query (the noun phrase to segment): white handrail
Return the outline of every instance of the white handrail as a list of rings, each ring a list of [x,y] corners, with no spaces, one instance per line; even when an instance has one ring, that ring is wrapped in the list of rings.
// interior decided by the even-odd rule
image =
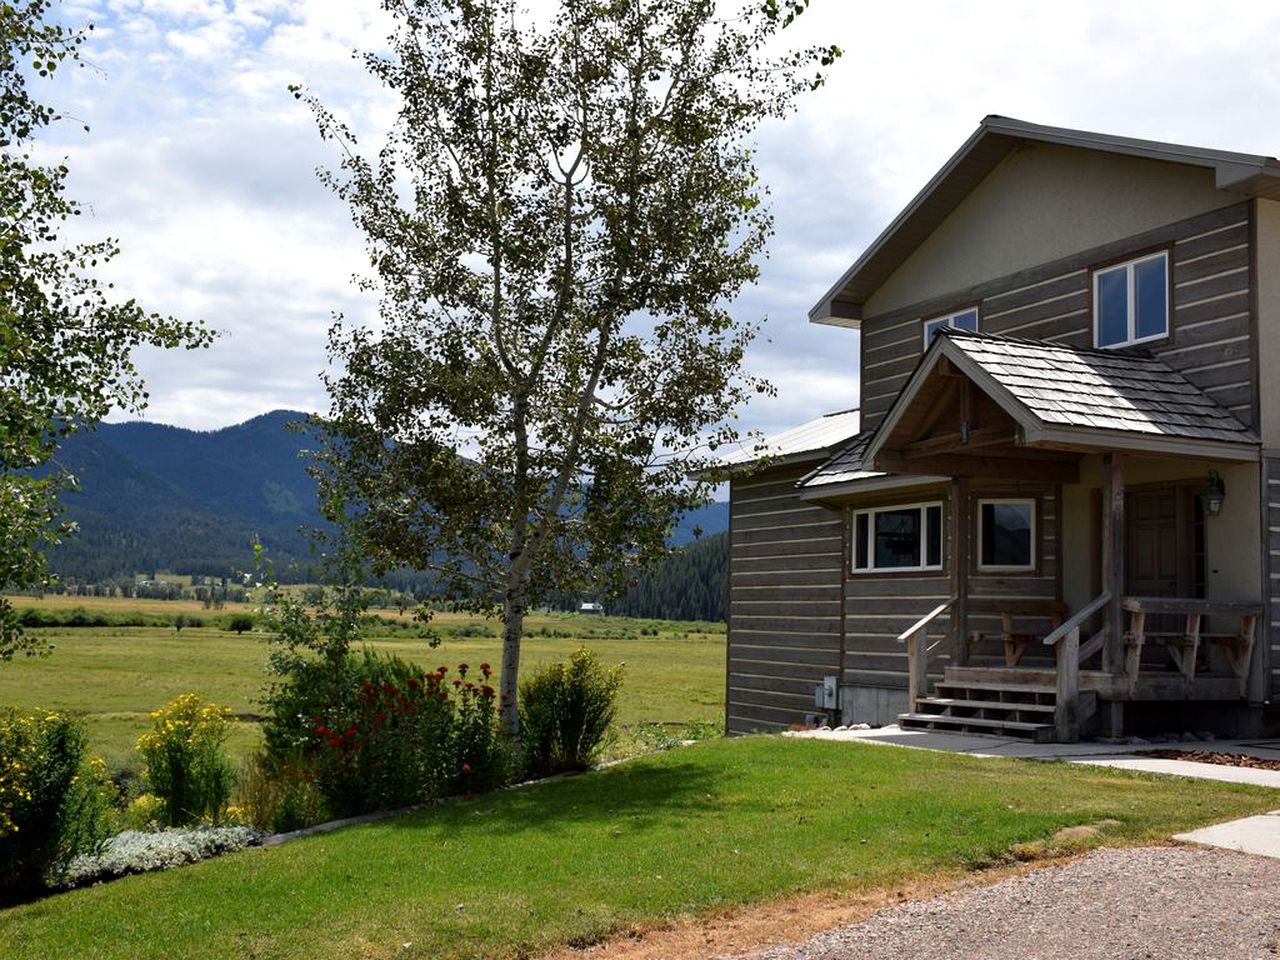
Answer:
[[[935,619],[944,612],[955,602],[955,598],[951,598],[946,601],[935,608],[915,623],[903,633],[897,637],[897,642],[904,642],[918,631],[927,627],[929,623]]]

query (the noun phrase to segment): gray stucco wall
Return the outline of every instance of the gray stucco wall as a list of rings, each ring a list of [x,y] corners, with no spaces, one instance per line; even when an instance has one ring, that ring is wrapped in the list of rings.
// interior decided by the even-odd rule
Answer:
[[[1046,144],[1024,144],[996,168],[917,249],[863,306],[863,317],[870,317],[1169,223],[1240,201],[1243,197],[1216,189],[1211,170]]]

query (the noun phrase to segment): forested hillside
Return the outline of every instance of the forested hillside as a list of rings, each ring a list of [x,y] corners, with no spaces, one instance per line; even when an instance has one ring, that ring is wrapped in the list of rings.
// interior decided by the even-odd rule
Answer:
[[[726,613],[727,533],[720,532],[693,542],[677,550],[660,568],[643,576],[623,597],[608,605],[609,612],[621,615],[678,620],[724,621]]]
[[[314,482],[306,471],[307,436],[290,431],[287,424],[306,420],[302,412],[279,410],[221,430],[203,432],[150,423],[100,424],[96,430],[72,435],[59,451],[57,461],[79,477],[79,489],[64,496],[68,519],[77,522],[80,531],[51,553],[52,567],[63,579],[96,584],[156,571],[230,578],[253,567],[252,542],[260,538],[282,581],[310,580],[314,575],[306,532],[321,525]],[[711,536],[643,580],[625,601],[638,612],[661,609],[689,613],[643,614],[718,620],[723,616],[723,570],[713,583],[716,547],[708,551]],[[672,533],[675,545],[694,541],[697,531],[713,535],[727,528],[727,503],[714,503],[688,514]],[[432,577],[418,571],[399,571],[388,577],[386,585],[413,594],[432,593]]]

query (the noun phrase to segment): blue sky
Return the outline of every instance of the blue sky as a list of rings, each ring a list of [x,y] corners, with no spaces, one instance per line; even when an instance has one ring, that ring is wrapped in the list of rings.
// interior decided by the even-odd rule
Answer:
[[[379,47],[388,31],[377,3],[274,0],[105,0],[63,4],[63,22],[97,24],[83,54],[91,66],[58,79],[48,97],[92,129],[66,123],[44,147],[71,165],[71,192],[90,208],[77,231],[118,238],[124,250],[109,277],[152,309],[203,319],[225,334],[207,353],[141,353],[153,398],[146,419],[202,429],[221,427],[277,407],[323,410],[324,335],[335,310],[354,320],[372,320],[377,305],[347,279],[364,266],[362,241],[341,203],[315,180],[314,169],[333,159],[286,85],[302,81],[366,131],[386,129],[395,106],[353,62],[352,49]],[[805,312],[989,112],[1044,123],[1275,155],[1280,146],[1280,6],[1234,4],[1228,17],[1211,4],[1166,2],[855,3],[850,0],[815,0],[795,28],[794,42],[836,42],[846,50],[825,88],[803,101],[797,114],[760,132],[759,160],[778,226],[759,285],[743,293],[733,308],[743,319],[769,319],[747,363],[776,383],[778,397],[758,401],[743,413],[743,425],[771,432],[856,402],[858,336],[855,332],[807,324]]]

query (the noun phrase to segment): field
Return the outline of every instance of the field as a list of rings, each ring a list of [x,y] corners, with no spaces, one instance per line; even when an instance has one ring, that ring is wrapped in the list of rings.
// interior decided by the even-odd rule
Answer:
[[[210,627],[106,627],[41,628],[38,632],[56,645],[51,657],[0,663],[0,704],[66,710],[83,714],[90,729],[91,749],[114,765],[129,761],[137,737],[149,727],[148,713],[182,693],[194,691],[246,717],[262,712],[258,700],[268,679],[263,669],[268,646],[262,634],[239,634]],[[568,614],[542,614],[529,617],[521,667],[526,674],[540,664],[564,659],[584,643],[606,664],[626,662],[626,673],[620,699],[619,723],[710,721],[722,716],[724,681],[724,637],[721,625],[673,623]],[[445,641],[433,650],[423,639],[393,628],[376,629],[369,645],[377,651],[396,654],[426,667],[463,662],[500,664],[497,622],[456,614],[439,614],[434,624]],[[213,616],[196,602],[54,597],[35,603],[28,597],[13,597],[16,606],[101,612],[112,618],[130,613]],[[237,757],[249,752],[260,739],[259,728],[252,720],[238,723],[229,746]],[[233,604],[221,613],[239,612]]]
[[[901,887],[921,878],[956,878],[975,868],[1092,845],[1159,841],[1175,831],[1276,808],[1276,791],[1210,782],[1136,776],[1064,764],[987,759],[868,745],[756,737],[716,741],[645,757],[579,777],[557,780],[229,856],[165,873],[135,876],[0,912],[0,938],[7,960],[192,960],[233,956],[294,960],[374,958],[524,958],[564,944],[585,945],[623,930],[811,891],[857,894]],[[1062,827],[1101,823],[1101,834],[1057,847],[1051,837]]]

